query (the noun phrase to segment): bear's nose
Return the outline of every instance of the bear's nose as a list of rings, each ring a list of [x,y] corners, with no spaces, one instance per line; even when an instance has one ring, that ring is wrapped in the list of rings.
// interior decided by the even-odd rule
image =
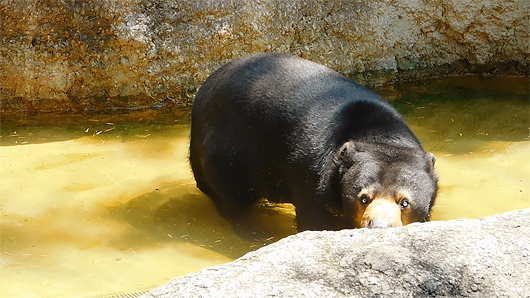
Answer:
[[[384,219],[373,219],[369,221],[368,228],[388,228],[392,227],[392,223],[391,222]]]

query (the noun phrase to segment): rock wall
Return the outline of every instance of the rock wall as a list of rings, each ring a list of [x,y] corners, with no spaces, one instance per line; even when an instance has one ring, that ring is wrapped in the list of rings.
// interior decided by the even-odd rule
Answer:
[[[378,84],[395,80],[435,75],[473,73],[528,75],[529,59],[529,2],[525,0],[483,1],[457,0],[382,0],[374,1],[352,0],[291,0],[208,0],[0,0],[1,25],[0,30],[0,81],[1,111],[36,110],[79,110],[160,106],[191,102],[194,93],[210,72],[229,60],[254,52],[287,52],[325,64],[365,84]]]
[[[145,294],[143,298],[200,297],[397,297],[530,297],[530,208],[478,220],[465,220],[412,224],[401,228],[344,230],[336,232],[304,232],[287,238],[248,254],[233,262],[178,278]]]

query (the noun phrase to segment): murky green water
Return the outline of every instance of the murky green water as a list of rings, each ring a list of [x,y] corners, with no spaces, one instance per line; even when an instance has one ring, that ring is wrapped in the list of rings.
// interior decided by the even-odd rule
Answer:
[[[226,262],[295,232],[293,207],[289,204],[277,205],[260,204],[252,210],[256,219],[248,230],[234,232],[229,222],[221,218],[208,198],[196,189],[187,160],[189,129],[189,107],[175,110],[114,112],[109,114],[47,115],[18,114],[2,116],[0,158],[1,253],[0,258],[1,297],[90,297],[145,290],[163,283],[175,277]],[[433,220],[447,220],[461,218],[475,218],[530,207],[530,158],[528,78],[488,78],[470,77],[432,80],[378,91],[398,108],[426,148],[437,156],[436,168],[440,176],[440,192],[433,214]]]

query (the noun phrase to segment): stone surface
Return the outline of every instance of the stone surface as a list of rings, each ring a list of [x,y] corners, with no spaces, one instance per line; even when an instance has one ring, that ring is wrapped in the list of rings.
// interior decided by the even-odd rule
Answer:
[[[291,236],[254,252],[249,253],[234,262],[203,270],[174,280],[145,294],[143,298],[194,297],[500,297],[530,297],[530,208],[477,220],[460,220],[409,225],[401,228],[344,230],[336,232],[306,232]]]
[[[206,1],[184,0],[64,0],[1,0],[0,53],[1,111],[31,110],[69,110],[123,108],[191,103],[194,92],[210,73],[225,62],[254,52],[282,52],[295,54],[324,64],[365,84],[378,84],[389,81],[435,75],[473,73],[528,75],[529,59],[529,2],[525,0],[498,1],[442,0],[427,1],[411,0],[346,1],[308,0],[281,1],[277,0],[212,0]]]

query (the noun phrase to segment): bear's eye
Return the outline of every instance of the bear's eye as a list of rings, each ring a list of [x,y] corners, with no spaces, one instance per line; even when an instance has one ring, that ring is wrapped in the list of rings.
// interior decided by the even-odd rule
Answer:
[[[369,195],[363,194],[359,199],[361,204],[365,205],[369,203],[370,203],[371,200],[370,199],[368,196]]]
[[[401,209],[407,209],[410,205],[409,201],[406,199],[402,199],[399,203]]]

